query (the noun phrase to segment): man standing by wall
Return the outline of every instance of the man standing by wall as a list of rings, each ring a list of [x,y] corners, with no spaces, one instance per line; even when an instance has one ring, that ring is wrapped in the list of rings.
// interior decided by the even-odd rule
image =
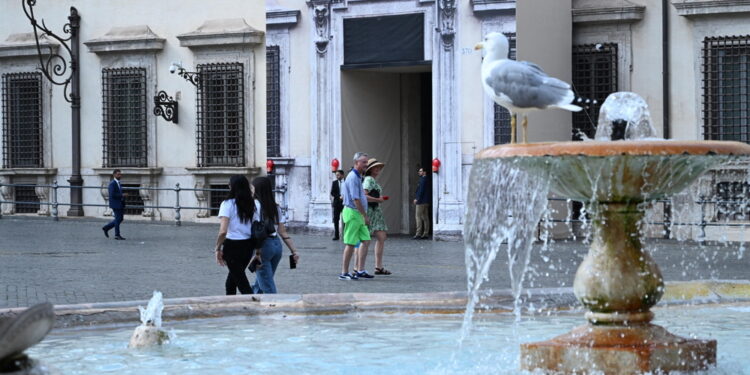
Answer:
[[[102,227],[105,237],[109,238],[109,234],[108,231],[114,227],[115,229],[115,240],[126,240],[121,236],[120,229],[120,224],[123,220],[124,216],[124,207],[125,207],[122,187],[120,181],[122,175],[120,169],[115,169],[113,172],[113,179],[108,186],[109,206],[112,209],[114,218],[111,222]]]
[[[356,273],[349,273],[349,266],[355,247],[359,247],[362,241],[370,241],[369,227],[369,221],[365,209],[367,201],[362,185],[362,175],[367,167],[369,156],[362,152],[356,152],[353,158],[354,167],[347,176],[343,186],[343,201],[344,207],[342,213],[344,225],[343,241],[345,245],[342,263],[342,272],[339,276],[339,280],[355,280],[359,278]]]
[[[334,172],[337,179],[332,182],[330,193],[332,200],[333,219],[334,227],[334,236],[333,240],[336,241],[340,238],[339,232],[340,218],[344,205],[343,204],[342,187],[344,175],[344,170],[338,170]]]
[[[413,202],[416,206],[416,232],[413,239],[428,239],[431,219],[429,214],[429,210],[431,201],[431,190],[428,183],[427,174],[424,168],[419,168],[418,172],[419,176],[418,186],[416,192],[416,197]]]

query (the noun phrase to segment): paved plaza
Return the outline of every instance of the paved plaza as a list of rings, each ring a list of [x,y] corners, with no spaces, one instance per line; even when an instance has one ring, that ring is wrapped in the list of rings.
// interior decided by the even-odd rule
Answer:
[[[149,299],[153,290],[161,290],[166,298],[223,295],[226,269],[216,265],[213,254],[218,224],[184,224],[179,227],[169,223],[125,221],[122,228],[126,242],[105,238],[100,228],[106,221],[95,219],[62,219],[57,222],[44,218],[4,216],[0,221],[0,308],[22,307],[45,301],[63,304]],[[331,240],[331,236],[292,233],[302,257],[297,269],[289,270],[286,249],[276,277],[279,292],[296,294],[353,292],[372,293],[441,292],[466,290],[466,274],[463,242],[416,241],[404,236],[391,236],[385,244],[385,265],[393,274],[368,280],[338,281],[343,244]],[[719,244],[682,243],[669,240],[650,240],[647,246],[660,266],[667,281],[718,279],[727,280],[750,280],[750,253],[737,243]],[[558,241],[547,250],[536,244],[531,262],[530,281],[524,285],[534,287],[570,287],[578,264],[588,248],[582,241]],[[507,257],[504,250],[499,253],[484,287],[497,290],[510,288]],[[371,247],[368,262],[368,271],[373,272],[374,255]]]

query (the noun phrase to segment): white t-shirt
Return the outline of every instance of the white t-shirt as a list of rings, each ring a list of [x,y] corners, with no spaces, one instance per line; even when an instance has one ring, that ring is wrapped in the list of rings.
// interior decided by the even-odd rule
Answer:
[[[225,217],[229,218],[228,232],[226,238],[233,240],[243,240],[251,238],[251,225],[252,221],[260,221],[260,204],[256,199],[255,204],[255,211],[252,220],[248,220],[245,224],[241,223],[236,208],[235,199],[229,199],[222,202],[219,209],[218,217]]]

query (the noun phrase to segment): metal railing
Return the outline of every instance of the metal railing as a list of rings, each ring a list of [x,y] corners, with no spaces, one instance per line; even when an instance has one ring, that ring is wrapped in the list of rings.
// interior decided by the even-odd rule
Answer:
[[[174,205],[128,205],[127,208],[142,209],[165,209],[174,210],[174,214],[175,225],[181,226],[181,210],[204,210],[209,211],[220,209],[210,205],[210,198],[207,197],[208,205],[203,207],[197,206],[182,206],[180,203],[180,193],[184,191],[221,192],[226,194],[230,189],[193,188],[182,188],[178,182],[171,188],[159,187],[122,187],[123,192],[144,190],[153,191],[170,191],[174,192]],[[63,189],[71,189],[70,185],[60,185],[55,181],[51,184],[0,184],[0,188],[7,186],[10,187],[19,187],[50,188],[50,201],[28,201],[4,200],[0,197],[0,204],[18,204],[46,206],[50,209],[50,217],[55,221],[59,221],[59,206],[66,206],[97,207],[110,207],[105,203],[84,203],[78,204],[64,203],[58,202],[58,190]],[[82,189],[107,189],[107,186],[81,186]],[[286,193],[286,186],[279,186],[273,190],[275,192]],[[286,215],[288,208],[284,202],[281,208],[282,214]],[[2,218],[2,211],[0,208],[0,218]]]

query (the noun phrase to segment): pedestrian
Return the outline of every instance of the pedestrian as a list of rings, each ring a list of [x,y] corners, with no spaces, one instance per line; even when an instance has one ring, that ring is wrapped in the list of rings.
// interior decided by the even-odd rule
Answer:
[[[427,175],[425,168],[419,168],[418,171],[419,179],[414,201],[413,202],[416,207],[415,218],[416,216],[416,232],[413,239],[428,239],[429,237],[431,219],[429,213],[431,201],[431,191]]]
[[[343,203],[342,189],[341,189],[343,182],[344,174],[344,170],[336,170],[335,173],[336,180],[332,182],[330,193],[332,200],[333,221],[334,227],[334,235],[333,240],[336,241],[340,239],[340,234],[339,229],[341,212],[344,206]]]
[[[386,239],[388,229],[382,209],[381,204],[389,198],[383,194],[383,190],[376,179],[386,165],[374,158],[368,159],[368,165],[363,184],[363,188],[367,196],[368,204],[367,215],[370,221],[369,228],[370,234],[375,237],[376,241],[375,248],[375,275],[391,275],[390,271],[384,268],[383,261],[384,243]],[[367,253],[370,241],[366,241],[360,248],[360,260],[357,273],[359,278],[372,278],[373,276],[368,274],[365,268]]]
[[[354,166],[347,176],[343,185],[343,191],[344,207],[342,212],[342,216],[344,224],[343,237],[344,247],[342,263],[342,271],[338,278],[341,280],[358,280],[357,272],[349,273],[349,266],[355,247],[359,247],[363,241],[370,241],[370,236],[368,228],[369,220],[366,213],[365,206],[367,199],[364,191],[362,187],[362,176],[366,169],[368,160],[368,154],[361,152],[356,152],[353,158]]]
[[[125,240],[125,238],[121,236],[120,225],[124,219],[124,210],[125,206],[123,190],[120,181],[122,174],[120,169],[115,169],[112,174],[113,178],[108,186],[109,206],[113,212],[114,219],[103,227],[102,227],[105,237],[109,238],[109,230],[113,228],[115,229],[115,240]]]
[[[274,225],[275,232],[271,233],[265,240],[261,248],[261,253],[259,254],[260,262],[256,269],[256,279],[252,288],[254,293],[261,294],[273,294],[277,293],[274,277],[277,267],[282,257],[282,248],[281,243],[282,239],[286,247],[290,250],[295,265],[299,259],[299,257],[296,247],[287,232],[285,226],[285,220],[278,205],[275,201],[271,181],[268,177],[262,176],[252,180],[256,205],[260,207],[261,220],[270,220]]]
[[[253,198],[249,183],[246,177],[242,175],[235,175],[230,178],[228,198],[222,202],[220,206],[218,216],[220,220],[220,226],[216,243],[215,252],[217,265],[228,267],[228,273],[225,283],[226,295],[236,295],[238,289],[241,294],[253,294],[245,270],[253,256],[251,223],[260,219],[260,208]]]

